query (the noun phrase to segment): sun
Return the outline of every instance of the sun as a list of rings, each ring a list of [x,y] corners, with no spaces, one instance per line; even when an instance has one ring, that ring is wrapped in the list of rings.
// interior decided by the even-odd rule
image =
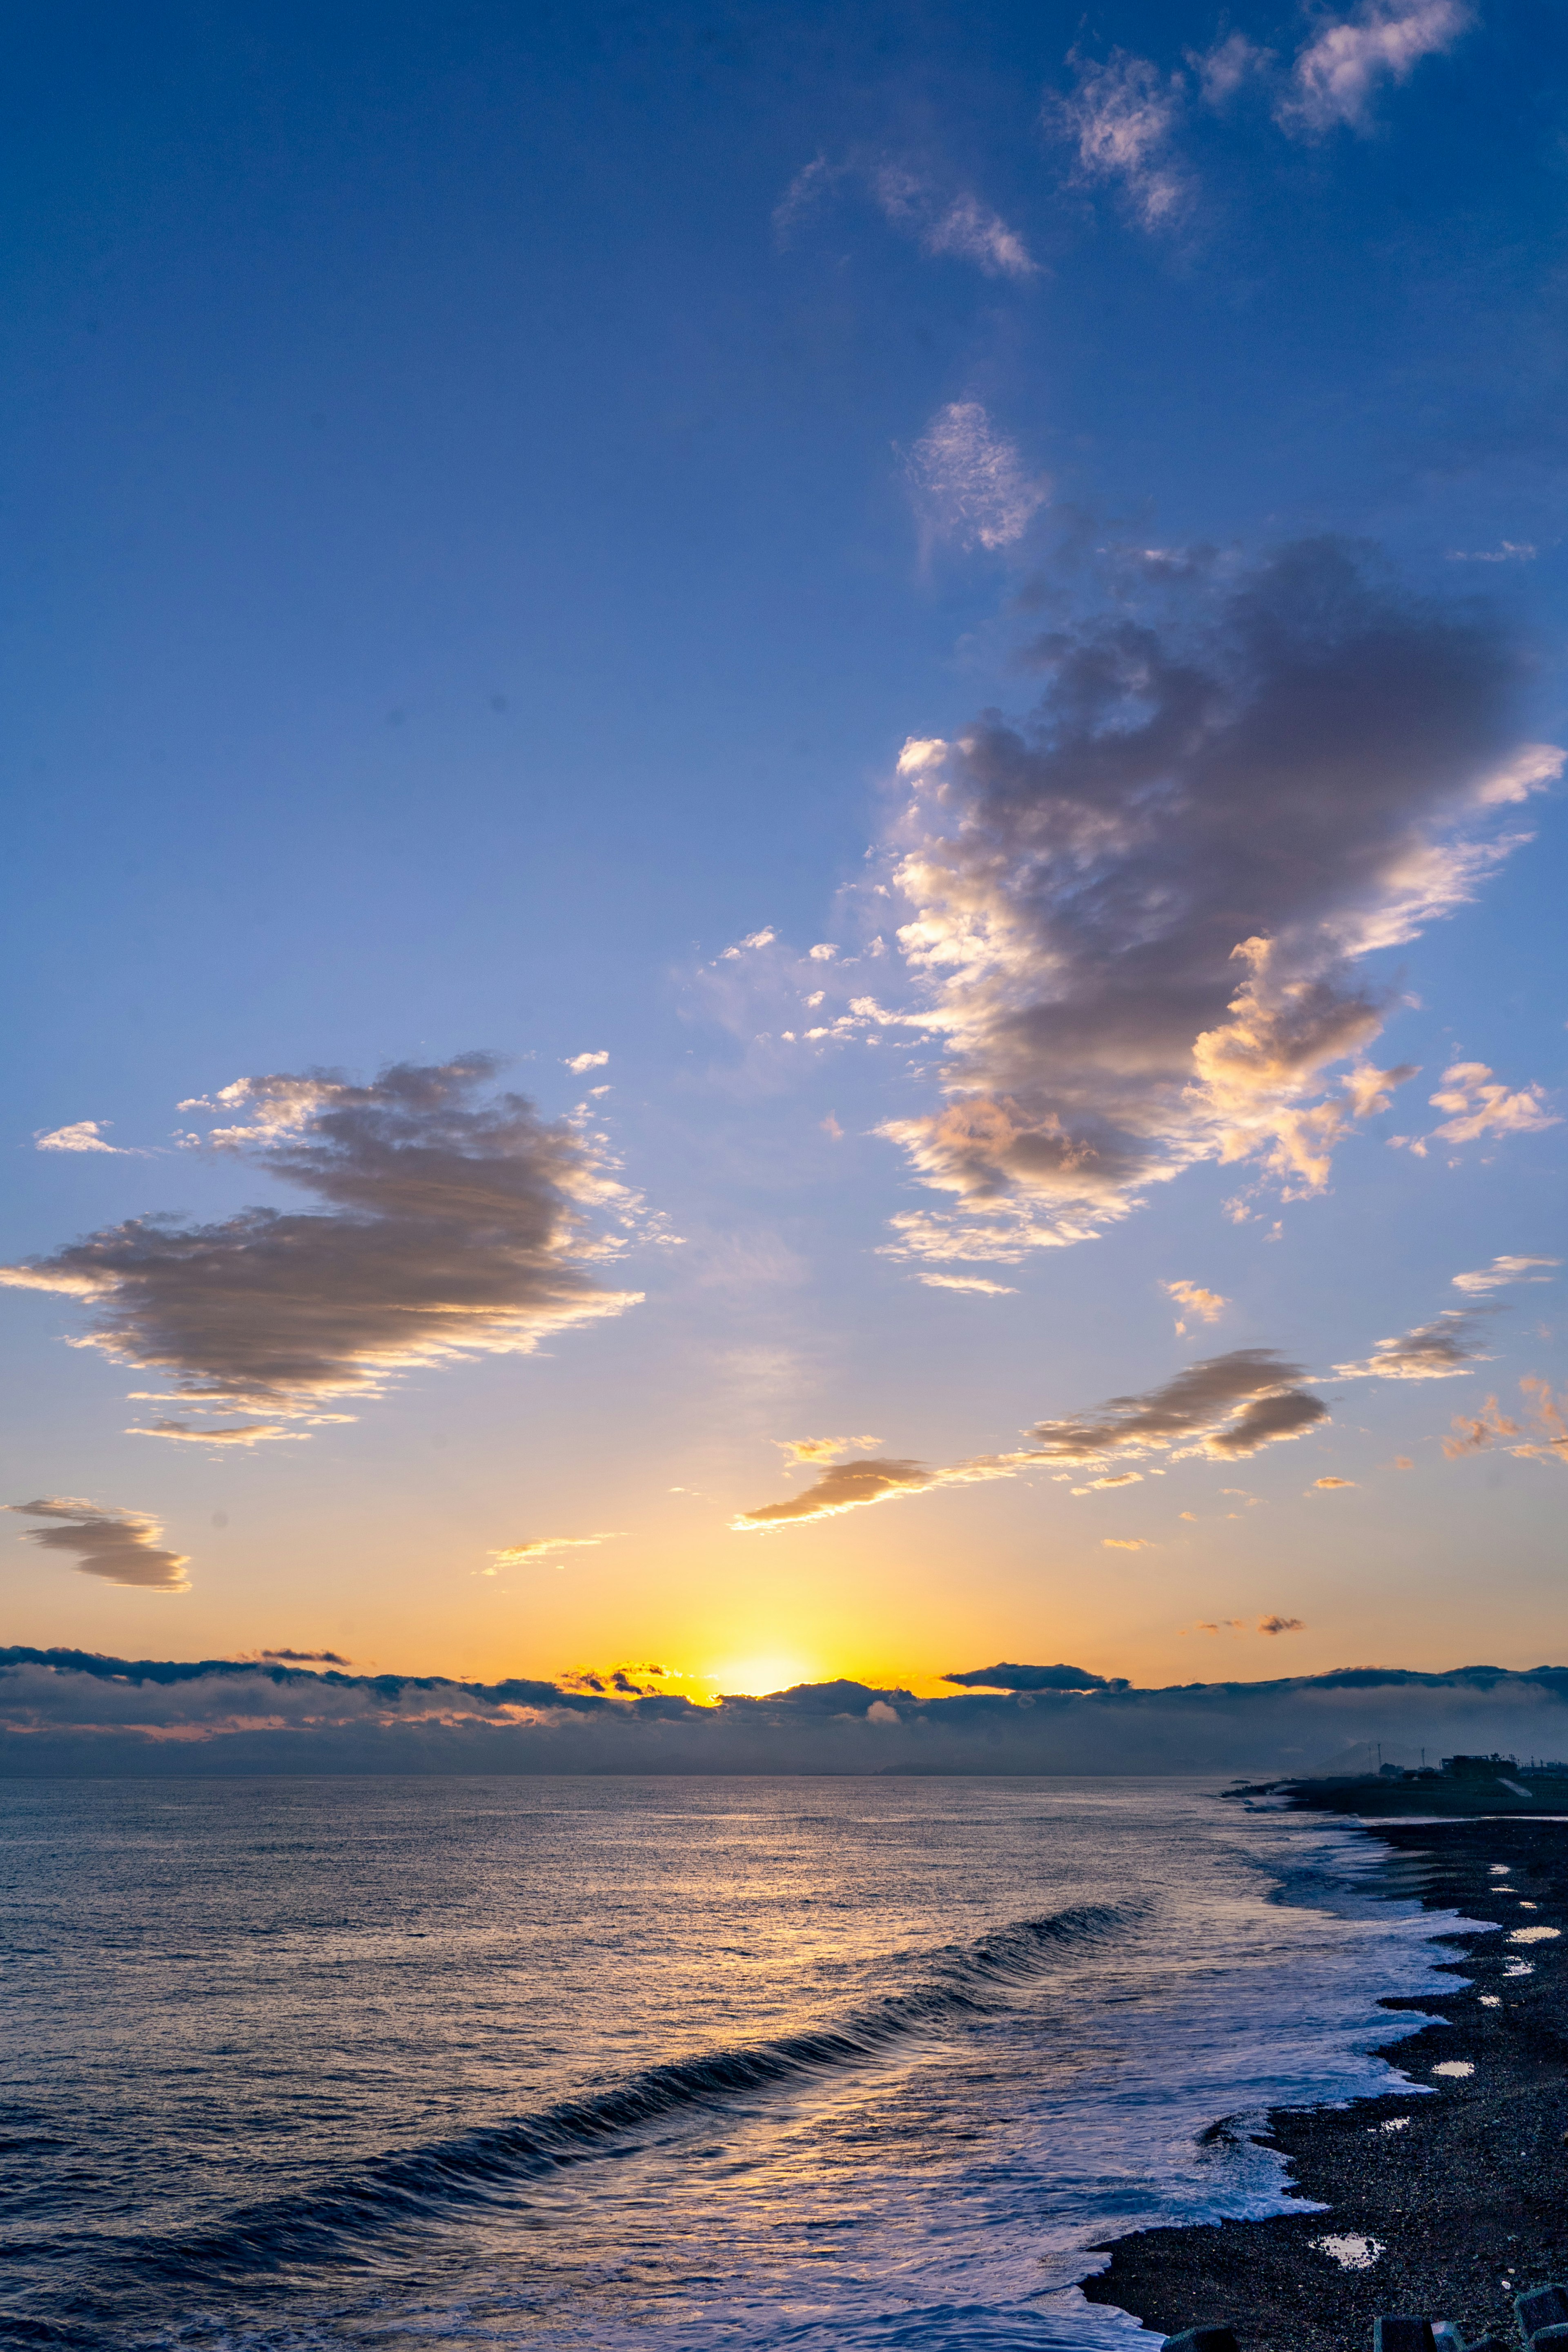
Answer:
[[[812,1678],[814,1669],[799,1658],[781,1654],[765,1654],[747,1657],[705,1674],[701,1679],[711,1685],[716,1695],[766,1696]]]

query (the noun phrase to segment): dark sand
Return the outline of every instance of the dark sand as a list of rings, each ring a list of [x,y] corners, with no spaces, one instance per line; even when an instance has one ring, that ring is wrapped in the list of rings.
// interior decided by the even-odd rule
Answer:
[[[1396,2091],[1340,2109],[1272,2113],[1266,2138],[1288,2157],[1295,2191],[1328,2209],[1260,2221],[1145,2232],[1115,2242],[1108,2268],[1083,2286],[1089,2300],[1121,2306],[1163,2335],[1220,2320],[1233,2324],[1244,2352],[1368,2347],[1375,2315],[1406,2312],[1457,2323],[1469,2341],[1490,2332],[1517,2342],[1511,2296],[1568,2273],[1568,1937],[1520,1946],[1510,1933],[1532,1925],[1568,1930],[1568,1822],[1489,1818],[1403,1825],[1380,1821],[1372,1834],[1394,1850],[1389,1891],[1500,1926],[1502,1932],[1454,1938],[1454,1990],[1384,2004],[1448,2020],[1385,2047],[1381,2054],[1435,2096]],[[1346,2271],[1312,2242],[1329,2233],[1377,2239],[1385,2250],[1368,2270]],[[1449,2060],[1469,2060],[1476,2073],[1464,2080],[1434,2076],[1433,2067]],[[1533,1974],[1509,1979],[1510,1959],[1532,1962]],[[1511,1865],[1511,1882],[1490,1874],[1496,1863]]]

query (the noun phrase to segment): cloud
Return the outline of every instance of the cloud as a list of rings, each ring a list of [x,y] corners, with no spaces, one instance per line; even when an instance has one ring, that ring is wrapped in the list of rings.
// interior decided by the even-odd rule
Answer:
[[[1322,25],[1294,61],[1291,89],[1275,111],[1281,127],[1302,135],[1319,135],[1339,126],[1364,128],[1375,93],[1385,83],[1403,84],[1423,58],[1449,50],[1473,21],[1472,11],[1459,0],[1368,0],[1352,16]]]
[[[898,163],[861,158],[835,164],[820,155],[797,174],[773,214],[775,231],[781,245],[788,244],[797,225],[828,194],[847,182],[862,186],[889,223],[915,239],[928,256],[968,261],[987,276],[1027,282],[1040,273],[1022,236],[970,190],[956,189],[935,174]]]
[[[1165,1451],[1181,1456],[1203,1453],[1219,1459],[1247,1456],[1269,1442],[1297,1437],[1329,1416],[1322,1401],[1293,1385],[1304,1376],[1301,1369],[1266,1349],[1243,1349],[1196,1363],[1157,1388],[1137,1394],[1116,1397],[1085,1415],[1038,1423],[1030,1433],[1041,1460],[1090,1463],[1108,1455]]]
[[[1274,1636],[1300,1630],[1305,1630],[1304,1621],[1292,1617],[1288,1618],[1275,1614],[1260,1618],[1257,1626],[1257,1631],[1261,1634]]]
[[[1101,1539],[1103,1548],[1115,1549],[1134,1551],[1155,1548],[1148,1539],[1137,1538],[1127,1539],[1106,1538]]]
[[[1223,107],[1246,82],[1268,69],[1272,53],[1253,44],[1238,30],[1206,53],[1187,52],[1188,61],[1197,71],[1204,101],[1213,107]]]
[[[722,960],[737,959],[746,952],[760,950],[775,943],[777,933],[770,928],[763,928],[722,950]]]
[[[1001,1285],[978,1276],[960,1276],[925,1271],[916,1278],[927,1286],[992,1296],[1017,1296],[1016,1286]]]
[[[1497,1396],[1488,1396],[1479,1413],[1473,1416],[1453,1416],[1452,1434],[1443,1440],[1443,1451],[1447,1459],[1458,1459],[1469,1453],[1489,1450],[1499,1438],[1520,1435],[1520,1424],[1501,1413]]]
[[[775,1441],[792,1465],[803,1464],[815,1465],[830,1462],[852,1447],[872,1453],[883,1441],[878,1437],[868,1433],[853,1436],[809,1437],[789,1441]]]
[[[1086,1238],[1197,1161],[1250,1162],[1291,1199],[1324,1186],[1335,1147],[1406,1074],[1367,1063],[1387,1002],[1358,967],[1466,901],[1523,835],[1497,831],[1500,793],[1536,792],[1563,755],[1521,757],[1510,719],[1519,666],[1512,646],[1486,621],[1400,595],[1376,580],[1360,551],[1324,541],[1290,546],[1239,579],[1177,582],[1158,621],[1124,613],[1041,638],[1034,652],[1051,682],[1027,726],[988,711],[956,740],[910,739],[898,764],[909,798],[890,838],[891,880],[910,908],[897,936],[917,997],[896,1020],[946,1045],[942,1108],[884,1127],[945,1210],[901,1213],[890,1253],[905,1257],[1005,1259]]]
[[[579,1076],[591,1069],[606,1066],[610,1058],[608,1050],[585,1051],[567,1059],[564,1066]]]
[[[229,1423],[195,1424],[174,1417],[161,1417],[149,1427],[132,1426],[125,1433],[149,1436],[169,1441],[250,1447],[258,1444],[283,1440],[304,1441],[308,1432],[288,1430],[279,1422],[260,1421]],[[339,1421],[347,1417],[335,1415],[329,1418]]]
[[[1318,1478],[1312,1482],[1314,1488],[1322,1490],[1333,1490],[1354,1487],[1356,1482],[1333,1475],[1326,1475]]]
[[[1207,1324],[1215,1323],[1229,1302],[1222,1296],[1186,1280],[1165,1281],[1161,1286],[1186,1313]],[[1186,1334],[1186,1324],[1179,1319],[1175,1327],[1178,1335]]]
[[[1171,155],[1171,139],[1182,110],[1182,77],[1163,75],[1151,62],[1117,49],[1103,65],[1086,65],[1074,51],[1068,60],[1077,72],[1077,89],[1071,96],[1053,95],[1047,100],[1043,117],[1048,128],[1076,148],[1078,175],[1082,181],[1119,183],[1134,217],[1148,230],[1170,226],[1184,214],[1191,195],[1187,180]]]
[[[1503,540],[1495,550],[1480,551],[1449,551],[1447,560],[1455,562],[1479,562],[1490,564],[1517,562],[1531,562],[1536,559],[1538,551],[1534,544],[1524,542],[1512,542]]]
[[[1134,1470],[1124,1470],[1086,1482],[1085,1486],[1073,1487],[1070,1490],[1076,1496],[1097,1491],[1118,1488],[1134,1483],[1142,1483],[1144,1474]]]
[[[948,199],[938,198],[929,184],[908,173],[891,168],[874,176],[872,188],[884,215],[896,225],[911,226],[927,255],[967,260],[987,275],[1027,281],[1040,274],[1022,237],[971,192],[963,192]]]
[[[1563,1260],[1554,1258],[1511,1255],[1495,1256],[1490,1267],[1459,1274],[1452,1278],[1453,1286],[1470,1295],[1485,1294],[1520,1280],[1541,1282],[1550,1280],[1552,1275],[1534,1272],[1536,1268],[1557,1268]]]
[[[949,541],[968,551],[977,545],[995,552],[1017,541],[1049,496],[1049,484],[1027,474],[1017,445],[993,430],[987,410],[977,400],[950,404],[939,410],[908,457],[906,473],[926,541]]]
[[[104,1140],[100,1131],[101,1127],[110,1123],[83,1119],[51,1131],[35,1131],[35,1146],[37,1150],[73,1152],[93,1152],[124,1156],[136,1156]]]
[[[567,1122],[545,1123],[522,1096],[486,1093],[497,1065],[476,1054],[439,1066],[392,1066],[366,1087],[321,1074],[242,1078],[202,1108],[228,1118],[208,1139],[267,1177],[311,1192],[326,1206],[298,1213],[255,1206],[218,1224],[183,1225],[164,1217],[133,1219],[22,1265],[0,1268],[0,1282],[78,1297],[95,1315],[87,1343],[120,1361],[158,1369],[183,1402],[291,1418],[312,1416],[325,1399],[378,1395],[395,1373],[481,1353],[527,1353],[549,1335],[587,1319],[620,1313],[640,1295],[606,1287],[597,1275],[636,1225],[641,1205],[613,1177],[601,1145]],[[151,1433],[189,1438],[188,1425]],[[241,1426],[230,1441],[261,1435]],[[602,1234],[606,1216],[622,1231]]]
[[[1013,1475],[1021,1457],[981,1457],[936,1470],[915,1461],[885,1457],[835,1464],[823,1469],[812,1486],[795,1496],[738,1514],[730,1523],[733,1532],[760,1531],[835,1517],[852,1509],[929,1491],[939,1486]]]
[[[1546,1381],[1534,1375],[1525,1375],[1519,1383],[1532,1416],[1532,1428],[1528,1433],[1518,1422],[1503,1412],[1495,1395],[1489,1396],[1478,1414],[1453,1416],[1450,1434],[1442,1440],[1444,1457],[1454,1461],[1470,1454],[1490,1451],[1501,1441],[1514,1439],[1521,1441],[1506,1446],[1507,1453],[1518,1458],[1558,1461],[1568,1468],[1568,1417]]]
[[[479,1572],[492,1576],[500,1570],[557,1554],[562,1550],[583,1548],[596,1548],[607,1541],[618,1539],[618,1531],[603,1531],[582,1538],[538,1538],[494,1550],[490,1555],[497,1567]]]
[[[1443,1073],[1443,1089],[1428,1097],[1433,1107],[1454,1114],[1433,1131],[1436,1136],[1455,1143],[1479,1139],[1486,1135],[1537,1131],[1561,1123],[1560,1117],[1547,1111],[1543,1088],[1534,1084],[1511,1094],[1504,1085],[1495,1082],[1490,1066],[1474,1062],[1453,1065]]]
[[[1474,1317],[1466,1310],[1448,1309],[1428,1324],[1376,1343],[1371,1357],[1364,1361],[1334,1365],[1337,1377],[1419,1380],[1456,1377],[1469,1372],[1476,1361],[1484,1360],[1474,1328]]]
[[[154,1662],[20,1647],[0,1650],[0,1769],[12,1775],[154,1776],[320,1771],[414,1774],[1051,1773],[1265,1775],[1364,1769],[1369,1739],[1413,1764],[1420,1751],[1562,1753],[1568,1738],[1568,1668],[1546,1665],[1521,1674],[1482,1665],[1434,1674],[1371,1666],[1255,1682],[1217,1681],[1147,1690],[1087,1678],[1068,1687],[958,1688],[953,1696],[916,1701],[909,1691],[841,1681],[699,1706],[673,1695],[634,1695],[608,1673],[601,1691],[519,1677],[494,1685],[243,1661]]]
[[[162,1546],[162,1525],[148,1514],[101,1506],[78,1497],[54,1497],[3,1507],[11,1511],[48,1523],[24,1530],[24,1538],[48,1551],[74,1555],[79,1572],[121,1586],[172,1593],[190,1589],[183,1572],[189,1559]]]
[[[1105,1677],[1062,1664],[1045,1667],[1001,1663],[988,1668],[944,1673],[943,1681],[967,1687],[1019,1691],[1103,1689],[1126,1686],[1124,1683],[1110,1684]]]
[[[1552,1459],[1568,1468],[1568,1411],[1545,1381],[1535,1375],[1525,1375],[1519,1385],[1533,1409],[1539,1442],[1531,1442],[1509,1449],[1520,1458]]]
[[[345,1668],[352,1664],[348,1659],[335,1653],[303,1653],[291,1649],[267,1649],[257,1654],[262,1661],[286,1664],[325,1664]]]

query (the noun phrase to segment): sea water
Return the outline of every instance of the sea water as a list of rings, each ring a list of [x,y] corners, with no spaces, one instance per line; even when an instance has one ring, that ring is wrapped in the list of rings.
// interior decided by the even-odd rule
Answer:
[[[1402,2078],[1367,2053],[1424,2021],[1376,2002],[1437,1987],[1443,1917],[1389,1890],[1375,1843],[1338,1823],[1226,1801],[1209,1782],[1122,1779],[333,1779],[0,1782],[2,2040],[0,2344],[226,2352],[495,2347],[895,2352],[913,2347],[1124,2352],[1137,2323],[1082,2298],[1103,2241],[1135,2228],[1281,2210],[1291,2193],[1279,2158],[1247,2135],[1262,2112],[1394,2089]]]

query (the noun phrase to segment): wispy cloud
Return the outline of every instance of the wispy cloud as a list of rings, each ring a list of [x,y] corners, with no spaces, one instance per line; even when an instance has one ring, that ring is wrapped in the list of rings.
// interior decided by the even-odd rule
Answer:
[[[1022,236],[969,189],[956,186],[940,173],[887,159],[853,159],[835,163],[820,155],[798,173],[773,213],[775,231],[781,245],[789,243],[800,224],[820,202],[845,184],[863,189],[888,222],[913,238],[928,256],[968,262],[987,276],[1027,282],[1040,274]]]
[[[506,1569],[557,1556],[564,1550],[595,1548],[616,1539],[618,1531],[602,1531],[582,1537],[539,1538],[494,1550],[489,1555],[495,1566],[479,1571],[481,1575],[493,1576]]]
[[[1512,542],[1503,539],[1495,549],[1474,551],[1450,551],[1447,560],[1455,562],[1478,562],[1489,564],[1531,562],[1536,559],[1538,551],[1533,544],[1526,542]]]
[[[1357,1483],[1336,1475],[1323,1475],[1312,1482],[1316,1490],[1340,1490],[1353,1487]]]
[[[303,1442],[308,1433],[307,1430],[289,1430],[281,1422],[258,1420],[238,1423],[195,1423],[176,1417],[165,1416],[156,1420],[149,1426],[133,1426],[125,1433],[172,1442],[251,1448],[256,1444],[288,1440]],[[350,1417],[332,1416],[333,1421]],[[312,1424],[320,1417],[311,1416]]]
[[[566,1060],[564,1066],[579,1076],[592,1069],[606,1066],[610,1058],[609,1050],[583,1051]]]
[[[1294,60],[1291,88],[1276,110],[1282,128],[1299,134],[1318,135],[1338,127],[1364,128],[1376,93],[1387,84],[1403,84],[1423,59],[1449,50],[1474,21],[1472,10],[1460,0],[1368,0],[1350,16],[1322,24]]]
[[[204,1107],[223,1120],[207,1140],[267,1177],[314,1193],[325,1207],[294,1214],[257,1206],[217,1224],[183,1226],[166,1218],[137,1218],[24,1265],[0,1268],[0,1282],[78,1297],[96,1316],[86,1342],[119,1360],[158,1369],[181,1401],[199,1408],[248,1407],[271,1419],[312,1419],[327,1399],[377,1394],[395,1373],[479,1353],[527,1353],[552,1331],[622,1311],[640,1295],[605,1286],[597,1272],[625,1243],[641,1206],[614,1176],[603,1144],[570,1122],[546,1123],[521,1096],[487,1093],[497,1065],[473,1055],[441,1066],[392,1066],[367,1087],[321,1074],[242,1078]],[[177,1421],[142,1433],[188,1440],[203,1433]],[[251,1443],[272,1430],[231,1424],[227,1441]]]
[[[1002,1285],[983,1277],[956,1276],[925,1271],[916,1277],[925,1286],[990,1296],[1017,1296],[1016,1286]]]
[[[1453,1286],[1470,1295],[1481,1295],[1520,1281],[1538,1283],[1551,1280],[1551,1274],[1533,1271],[1539,1268],[1553,1269],[1561,1265],[1561,1259],[1534,1256],[1498,1255],[1490,1267],[1458,1274],[1452,1278]]]
[[[51,1553],[71,1556],[79,1571],[114,1584],[167,1593],[183,1592],[190,1589],[184,1572],[189,1558],[162,1545],[162,1527],[152,1515],[98,1505],[81,1497],[47,1497],[4,1507],[9,1510],[47,1523],[24,1530],[25,1539]]]
[[[983,404],[970,400],[941,408],[907,457],[907,478],[926,539],[947,541],[967,550],[978,546],[996,552],[1018,541],[1049,496],[1049,484],[1028,474],[1016,444],[994,430]]]
[[[1453,1416],[1450,1433],[1442,1440],[1444,1456],[1451,1461],[1503,1445],[1510,1454],[1519,1458],[1555,1461],[1568,1468],[1568,1415],[1546,1381],[1534,1375],[1525,1375],[1519,1383],[1531,1421],[1529,1429],[1502,1411],[1495,1395],[1489,1396],[1478,1414]]]
[[[1369,1359],[1336,1365],[1333,1371],[1340,1378],[1368,1378],[1409,1381],[1455,1377],[1469,1372],[1476,1362],[1486,1360],[1479,1345],[1473,1317],[1467,1310],[1448,1309],[1427,1325],[1377,1342]]]
[[[933,1260],[1001,1258],[1082,1239],[1197,1160],[1249,1163],[1291,1199],[1325,1185],[1337,1144],[1413,1073],[1368,1062],[1388,1001],[1357,967],[1465,902],[1524,835],[1498,818],[1563,767],[1561,751],[1515,740],[1509,719],[1517,664],[1510,643],[1482,621],[1398,596],[1369,576],[1356,552],[1322,541],[1288,549],[1238,582],[1177,581],[1166,620],[1114,617],[1040,641],[1047,694],[1023,727],[988,713],[955,740],[911,738],[899,761],[908,802],[893,835],[893,881],[911,910],[897,937],[920,995],[904,1021],[946,1043],[945,1108],[885,1127],[946,1210],[902,1213],[894,1254]],[[1448,1078],[1465,1093],[1461,1127],[1543,1124],[1537,1094],[1491,1093],[1484,1066],[1459,1065]]]
[[[1168,227],[1183,215],[1190,197],[1190,183],[1172,154],[1172,142],[1184,103],[1182,77],[1163,74],[1152,62],[1117,49],[1104,64],[1088,63],[1074,51],[1068,60],[1076,72],[1076,88],[1071,94],[1048,96],[1043,117],[1048,128],[1074,147],[1080,179],[1119,185],[1135,218],[1147,229]]]
[[[1259,1618],[1256,1630],[1261,1634],[1274,1636],[1306,1629],[1304,1621],[1298,1618],[1272,1614]]]

